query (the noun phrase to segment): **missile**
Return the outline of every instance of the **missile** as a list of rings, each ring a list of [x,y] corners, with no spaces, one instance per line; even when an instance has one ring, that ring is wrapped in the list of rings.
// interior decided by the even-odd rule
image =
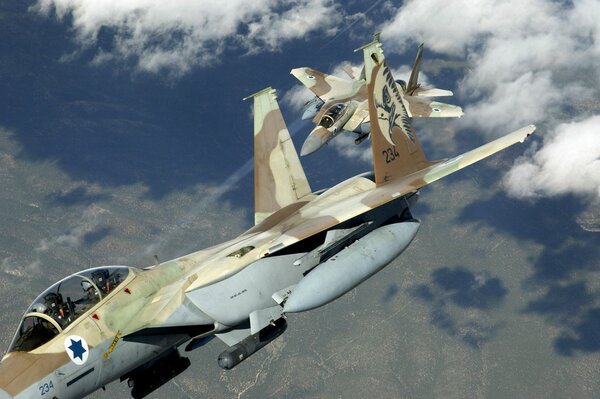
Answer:
[[[338,298],[383,268],[404,251],[416,235],[420,225],[418,220],[413,219],[408,221],[386,225],[378,228],[353,243],[309,272],[296,286],[284,304],[284,313],[291,313],[307,311],[324,305]]]
[[[221,368],[226,370],[230,370],[251,355],[281,335],[287,329],[287,323],[284,318],[280,318],[257,333],[251,335],[240,342],[232,346],[220,354],[218,358],[218,363]]]
[[[358,145],[360,144],[369,137],[369,133],[363,133],[359,135],[354,141],[355,144]]]

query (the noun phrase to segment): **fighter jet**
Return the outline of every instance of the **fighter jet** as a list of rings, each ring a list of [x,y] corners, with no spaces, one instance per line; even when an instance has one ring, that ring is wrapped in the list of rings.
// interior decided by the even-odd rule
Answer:
[[[370,130],[370,122],[367,98],[367,92],[364,68],[361,72],[355,68],[347,67],[343,70],[350,76],[351,80],[341,78],[323,73],[307,67],[292,69],[291,73],[301,82],[317,96],[305,104],[305,108],[302,118],[307,119],[312,118],[317,126],[313,129],[305,141],[301,149],[301,156],[308,155],[316,151],[343,131],[353,132],[357,134],[355,143],[359,144],[369,136]],[[420,66],[424,44],[419,46],[408,84],[400,79],[395,81],[400,97],[409,117],[427,118],[450,117],[461,117],[463,113],[462,109],[457,106],[431,100],[431,97],[453,96],[452,91],[434,88],[424,88],[418,83]],[[374,42],[379,42],[379,34],[375,34]]]
[[[54,284],[38,296],[26,311],[0,367],[0,399],[19,399],[43,397],[65,399],[82,397],[116,380],[127,381],[133,398],[142,398],[189,367],[191,363],[182,353],[200,348],[215,336],[228,346],[218,357],[217,364],[224,369],[231,369],[282,334],[287,328],[286,318],[291,314],[311,310],[335,300],[383,268],[405,250],[419,230],[420,221],[413,217],[410,209],[417,199],[421,188],[526,138],[536,129],[528,126],[466,153],[445,160],[431,161],[424,154],[399,89],[385,60],[379,42],[364,46],[366,93],[372,130],[373,171],[358,175],[327,189],[313,191],[306,177],[280,111],[274,89],[267,88],[251,96],[254,103],[254,143],[255,225],[239,236],[221,244],[149,267],[103,266],[75,273]]]

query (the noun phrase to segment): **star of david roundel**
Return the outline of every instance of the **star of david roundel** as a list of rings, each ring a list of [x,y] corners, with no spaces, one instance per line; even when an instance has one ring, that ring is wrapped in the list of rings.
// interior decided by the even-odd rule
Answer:
[[[64,343],[65,349],[71,361],[78,365],[83,365],[87,361],[89,353],[89,348],[85,339],[76,335],[72,335],[65,338]]]

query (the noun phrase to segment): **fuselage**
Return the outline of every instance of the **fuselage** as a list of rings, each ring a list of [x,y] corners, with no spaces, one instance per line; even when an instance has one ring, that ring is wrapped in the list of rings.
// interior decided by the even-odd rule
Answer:
[[[371,219],[383,220],[393,216],[403,209],[402,196],[391,187],[379,187],[368,177],[358,176],[347,180],[318,195],[312,194],[276,212],[257,225],[230,241],[145,269],[131,269],[126,279],[111,293],[53,338],[33,350],[8,352],[0,365],[0,397],[28,398],[48,395],[61,399],[82,397],[114,380],[125,376],[170,349],[200,336],[228,331],[248,321],[248,315],[255,310],[277,305],[273,300],[273,294],[297,284],[315,265],[307,263],[301,267],[294,266],[295,261],[320,245],[328,230],[359,225]],[[70,337],[83,337],[89,353],[84,364],[75,364],[68,344]],[[381,214],[375,209],[387,203],[391,205]],[[155,333],[161,328],[169,333]],[[169,326],[180,326],[169,332]],[[197,326],[207,326],[204,330]]]

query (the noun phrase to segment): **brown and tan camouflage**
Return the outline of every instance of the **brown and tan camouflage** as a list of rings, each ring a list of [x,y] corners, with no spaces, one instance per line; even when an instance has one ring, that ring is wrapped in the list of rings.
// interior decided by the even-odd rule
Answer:
[[[366,123],[370,121],[368,109],[367,92],[366,86],[369,76],[363,74],[357,78],[349,80],[326,74],[307,67],[291,69],[291,73],[305,86],[325,102],[312,121],[318,124],[325,113],[332,107],[341,103],[354,103],[356,109],[353,116],[342,128],[346,131],[356,131],[362,123]],[[451,91],[434,88],[424,88],[418,85],[410,89],[410,93],[397,84],[403,103],[409,117],[430,118],[461,117],[463,112],[461,107],[432,100],[427,97],[440,96],[452,96]],[[385,59],[378,36],[376,35],[375,40],[368,45],[377,46],[377,54],[381,63]],[[415,65],[418,65],[422,51],[422,45],[420,45]],[[347,71],[348,76],[357,76],[355,71]]]
[[[96,367],[110,365],[124,338],[145,329],[163,326],[185,302],[187,294],[234,276],[255,262],[287,247],[400,198],[526,138],[535,130],[535,126],[528,126],[476,149],[442,162],[433,163],[426,160],[412,125],[402,119],[407,117],[406,102],[394,82],[378,42],[363,47],[366,79],[357,91],[365,97],[372,126],[372,139],[375,179],[359,176],[348,179],[318,195],[312,193],[278,106],[274,90],[269,88],[254,94],[255,206],[256,225],[241,235],[227,242],[144,269],[131,269],[125,280],[111,293],[49,341],[29,352],[11,352],[4,357],[0,366],[0,389],[16,398],[38,383],[42,378],[70,361],[65,352],[64,338],[69,335],[85,337],[90,348],[100,348],[105,355],[96,361]],[[389,91],[389,99],[382,93]]]
[[[310,187],[300,163],[277,103],[274,90],[268,88],[254,95],[254,140],[255,156],[254,160],[255,198],[255,224],[259,223],[274,212],[294,202],[311,193]],[[276,131],[276,134],[269,134]]]

